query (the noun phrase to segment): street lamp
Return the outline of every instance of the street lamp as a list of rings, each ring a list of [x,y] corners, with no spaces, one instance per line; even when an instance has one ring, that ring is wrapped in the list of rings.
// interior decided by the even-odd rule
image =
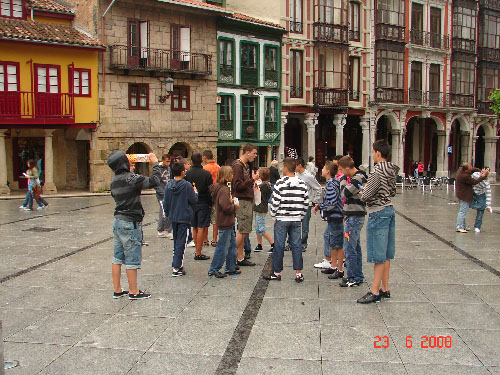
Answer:
[[[174,81],[172,77],[168,77],[164,80],[158,79],[160,80],[161,88],[161,94],[159,97],[160,104],[161,102],[163,105],[170,96],[173,91],[173,87]],[[164,96],[164,88],[166,92]]]

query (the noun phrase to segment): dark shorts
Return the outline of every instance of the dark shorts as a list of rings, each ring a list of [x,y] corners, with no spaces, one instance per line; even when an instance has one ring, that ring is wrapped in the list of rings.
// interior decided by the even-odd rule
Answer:
[[[211,211],[209,206],[207,205],[208,206],[202,205],[204,206],[195,206],[194,211],[192,223],[191,223],[193,228],[206,228],[210,227],[210,221]]]

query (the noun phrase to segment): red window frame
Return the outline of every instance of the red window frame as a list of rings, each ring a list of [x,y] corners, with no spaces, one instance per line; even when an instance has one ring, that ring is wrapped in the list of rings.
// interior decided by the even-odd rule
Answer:
[[[173,91],[171,95],[171,111],[188,112],[190,111],[190,86],[174,86]],[[186,108],[182,108],[182,99],[185,95],[186,99],[187,106]],[[178,109],[177,107],[176,109],[174,104],[177,99],[178,101],[179,105]]]
[[[11,65],[16,66],[17,91],[20,91],[20,66],[19,62],[4,61],[0,61],[0,65],[2,65],[4,69],[4,86],[2,89],[0,86],[0,92],[4,92],[2,91],[8,92],[8,83],[7,66]]]
[[[34,64],[35,87],[35,92],[41,92],[39,91],[38,90],[38,68],[43,68],[47,69],[47,70],[47,74],[49,69],[54,68],[56,68],[58,73],[58,92],[56,93],[61,93],[61,67],[60,65],[40,64]],[[49,77],[49,76],[48,73],[47,76],[45,77]],[[45,93],[51,93],[46,91]]]
[[[3,0],[3,2],[8,1],[10,2],[10,16],[2,15],[0,8],[0,18],[5,18],[20,19],[24,19],[25,17],[25,11],[26,7],[25,0],[22,0],[21,3],[21,16],[19,17],[15,17],[11,14],[13,14],[13,0]]]
[[[138,83],[136,84],[129,83],[128,86],[128,106],[129,110],[149,110],[149,84]],[[146,102],[146,106],[140,106],[141,93],[141,88],[146,88],[146,96],[145,94]],[[136,94],[135,94],[137,101],[137,103],[134,107],[132,104],[133,90],[134,86],[136,89]]]
[[[70,94],[74,95],[76,97],[91,97],[91,69],[79,68],[69,68],[69,80]],[[81,73],[88,73],[88,94],[82,94],[82,90],[83,86],[82,87]],[[78,88],[79,88],[78,94],[74,92],[74,74],[75,72],[79,72],[79,84]]]

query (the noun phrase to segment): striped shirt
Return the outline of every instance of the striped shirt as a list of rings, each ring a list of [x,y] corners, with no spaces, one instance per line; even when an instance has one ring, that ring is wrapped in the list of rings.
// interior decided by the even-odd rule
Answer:
[[[360,193],[361,188],[367,181],[367,177],[365,172],[359,170],[351,177],[351,181],[347,184],[347,176],[343,176],[340,182],[341,196],[342,198],[346,199],[343,210],[342,212],[344,216],[365,216],[366,212],[365,203],[361,200]]]
[[[396,177],[400,168],[388,161],[381,161],[376,164],[373,173],[368,178],[366,185],[364,186],[361,198],[366,204],[368,214],[369,213],[375,212],[392,205],[392,199],[390,199],[396,195]]]
[[[285,176],[277,181],[274,187],[272,198],[272,202],[270,210],[270,215],[277,220],[282,221],[301,221],[307,210],[309,205],[308,189],[305,183],[297,177],[291,177]]]
[[[325,191],[323,202],[319,204],[319,208],[323,213],[323,217],[330,221],[343,218],[342,211],[343,205],[342,200],[340,197],[340,184],[338,179],[334,177],[330,177],[326,182]]]
[[[473,190],[475,194],[479,195],[486,194],[486,207],[491,207],[491,190],[490,183],[486,180],[488,179],[483,180],[477,184],[473,185]],[[475,172],[470,176],[476,180],[481,176],[480,172]]]

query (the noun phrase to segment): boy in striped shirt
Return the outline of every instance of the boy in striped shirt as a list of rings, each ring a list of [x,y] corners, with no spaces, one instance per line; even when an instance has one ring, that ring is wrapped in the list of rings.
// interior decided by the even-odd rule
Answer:
[[[269,275],[263,276],[267,280],[281,280],[281,272],[283,269],[283,260],[285,244],[287,236],[289,237],[292,253],[293,263],[293,267],[296,272],[295,281],[302,282],[304,278],[301,272],[303,268],[303,264],[301,240],[301,222],[309,206],[309,198],[308,189],[306,185],[302,180],[295,176],[296,160],[291,158],[284,158],[282,170],[284,177],[278,180],[274,187],[270,212],[271,217],[275,218],[274,233],[274,246],[272,256],[272,268],[273,272]]]
[[[477,209],[476,219],[474,227],[476,233],[480,233],[482,225],[483,217],[485,209],[492,213],[491,200],[491,192],[490,183],[485,179],[480,182],[472,187],[474,194],[473,202],[470,207]],[[475,180],[479,179],[481,175],[480,172],[475,172],[470,176]],[[489,167],[484,167],[489,171],[490,171]]]

